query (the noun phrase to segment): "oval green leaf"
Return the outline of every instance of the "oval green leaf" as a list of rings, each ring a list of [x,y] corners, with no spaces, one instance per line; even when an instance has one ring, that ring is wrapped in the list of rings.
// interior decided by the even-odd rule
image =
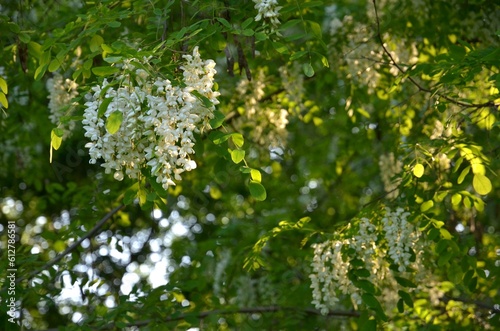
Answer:
[[[420,178],[423,176],[424,172],[425,169],[423,165],[419,163],[418,163],[414,166],[413,171],[413,173],[415,177]]]
[[[252,180],[260,183],[261,181],[261,174],[259,170],[255,169],[251,169],[250,172],[251,178]]]
[[[115,67],[105,66],[99,66],[101,67],[96,67],[92,68],[92,71],[95,75],[100,76],[106,76],[114,74],[120,71],[119,70],[119,69]]]
[[[461,194],[457,193],[456,193],[452,196],[451,201],[453,205],[459,205],[462,200],[462,198]]]
[[[57,134],[60,132],[56,132],[56,129],[53,129],[51,132],[51,143],[54,150],[58,150],[60,147],[62,143],[62,137]]]
[[[433,200],[429,200],[423,203],[422,204],[420,208],[422,213],[423,212],[424,212],[430,209],[434,206],[434,202]]]
[[[486,195],[491,192],[492,188],[492,186],[491,182],[488,177],[478,173],[476,173],[473,178],[473,187],[476,192],[481,195]]]
[[[111,134],[115,134],[120,128],[121,124],[123,120],[123,113],[119,111],[115,111],[111,113],[106,122],[106,130]]]
[[[232,161],[236,164],[240,163],[244,158],[245,156],[245,151],[243,150],[232,150],[231,153],[231,157]]]
[[[266,199],[267,195],[265,187],[260,183],[255,181],[250,181],[248,185],[250,193],[255,199],[259,201],[263,201]]]
[[[307,77],[311,77],[314,76],[314,70],[311,64],[309,63],[307,63],[303,65],[303,69],[304,73]]]

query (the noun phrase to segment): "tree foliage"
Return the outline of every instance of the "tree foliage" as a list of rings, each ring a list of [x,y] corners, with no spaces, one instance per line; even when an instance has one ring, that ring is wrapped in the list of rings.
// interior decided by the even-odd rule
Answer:
[[[1,256],[1,329],[52,330],[151,330],[198,329],[202,330],[409,329],[499,329],[500,269],[499,201],[500,7],[495,1],[366,0],[340,1],[253,0],[47,1],[9,1],[0,6],[1,189],[0,238]]]

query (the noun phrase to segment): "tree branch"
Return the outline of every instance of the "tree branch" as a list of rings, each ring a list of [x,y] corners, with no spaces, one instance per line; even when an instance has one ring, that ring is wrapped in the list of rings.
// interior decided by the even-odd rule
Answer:
[[[39,274],[43,271],[51,267],[60,261],[63,257],[67,255],[77,248],[84,240],[89,238],[96,234],[101,227],[114,215],[120,210],[126,206],[122,204],[113,209],[107,214],[84,236],[79,239],[71,245],[64,251],[48,262],[39,269],[32,272],[25,276],[20,277],[16,279],[16,284],[17,284],[25,280],[29,280]],[[2,289],[3,292],[6,289]]]
[[[470,304],[474,305],[479,308],[483,309],[488,310],[492,313],[496,314],[500,313],[500,307],[498,307],[484,303],[484,302],[477,301],[464,298],[460,298],[444,296],[444,297],[440,299],[442,302],[447,303],[450,301],[456,301],[468,304]]]
[[[151,319],[138,321],[127,324],[126,327],[142,327],[155,322],[163,322],[163,323],[179,321],[188,318],[194,318],[202,319],[212,315],[250,314],[261,313],[292,312],[302,312],[311,315],[316,315],[323,316],[319,310],[311,308],[290,307],[272,306],[262,306],[258,307],[254,307],[234,309],[216,309],[207,311],[187,313],[167,317],[160,320],[156,319],[155,320]],[[344,311],[334,310],[336,311],[330,311],[325,317],[358,317],[361,315],[356,311]],[[114,323],[112,323],[98,329],[101,330],[108,330],[116,327]],[[45,331],[58,331],[58,328],[43,330]]]
[[[376,24],[377,30],[376,35],[382,47],[384,52],[389,58],[394,66],[404,75],[408,74],[395,60],[391,54],[386,47],[382,38],[380,28],[380,22],[376,0],[372,0],[374,7],[375,14],[376,20]],[[480,108],[491,107],[495,105],[493,101],[489,101],[481,104],[463,102],[452,98],[444,94],[438,93],[434,94],[452,103],[463,107],[470,108]],[[411,83],[417,87],[420,91],[433,94],[434,92],[418,83],[415,79],[408,75],[407,77]]]

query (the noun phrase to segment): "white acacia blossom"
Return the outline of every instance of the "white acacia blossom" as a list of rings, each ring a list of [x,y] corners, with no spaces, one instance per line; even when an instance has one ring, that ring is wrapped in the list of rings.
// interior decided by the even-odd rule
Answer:
[[[385,214],[381,221],[364,218],[360,219],[355,234],[351,237],[338,240],[331,240],[321,243],[313,244],[314,254],[311,265],[312,271],[310,275],[312,292],[312,304],[325,315],[332,309],[339,308],[340,298],[349,296],[355,308],[362,303],[361,296],[363,292],[356,285],[349,276],[349,272],[360,267],[359,263],[363,264],[362,268],[368,270],[370,274],[366,279],[379,288],[389,288],[396,289],[398,285],[395,280],[393,271],[389,269],[389,265],[395,265],[400,273],[406,272],[408,267],[412,266],[416,268],[416,264],[412,262],[411,250],[415,251],[416,245],[420,243],[421,233],[406,218],[411,214],[398,207],[395,212],[387,207]],[[392,305],[394,300],[386,299],[385,305]],[[355,266],[350,263],[355,259],[359,262]]]
[[[67,78],[65,80],[62,75],[56,73],[53,77],[48,79],[46,83],[46,87],[49,92],[48,98],[49,100],[49,105],[48,105],[50,113],[49,118],[54,125],[59,125],[60,118],[68,113],[68,108],[72,106],[71,101],[74,97],[78,96],[78,84],[72,80]],[[64,130],[66,135],[70,133],[75,128],[75,122],[71,121],[67,126],[64,126]]]
[[[265,80],[265,74],[263,70],[260,70],[251,82],[246,79],[242,79],[236,88],[238,99],[233,103],[240,103],[242,98],[244,101],[244,107],[238,110],[243,114],[235,122],[235,126],[241,128],[248,127],[252,127],[251,135],[255,142],[267,147],[280,147],[285,145],[288,133],[286,129],[288,122],[288,113],[287,109],[271,107],[262,101],[265,97],[265,93],[264,89],[266,85]]]
[[[255,21],[259,21],[263,19],[265,20],[269,20],[274,29],[279,26],[280,22],[278,18],[279,16],[279,10],[282,8],[278,4],[278,0],[252,0],[255,4],[254,8],[258,10],[258,13],[255,18]]]
[[[101,86],[95,86],[86,97],[83,125],[85,130],[85,135],[92,141],[86,144],[91,158],[90,163],[95,164],[99,158],[104,160],[103,166],[106,173],[114,172],[115,180],[122,180],[125,175],[131,178],[139,178],[142,168],[147,167],[154,178],[166,189],[181,179],[181,173],[195,169],[197,165],[191,157],[194,152],[195,139],[193,134],[201,131],[209,127],[208,121],[212,118],[219,93],[213,90],[215,70],[215,62],[211,60],[202,61],[197,47],[195,47],[192,55],[183,55],[186,62],[182,67],[184,87],[173,85],[171,81],[152,75],[143,69],[137,68],[130,60],[123,64],[124,73],[115,79],[122,84],[116,87],[104,80]],[[118,131],[111,135],[106,128],[106,122],[119,111],[123,120]],[[195,95],[199,94],[211,101],[208,107]],[[103,116],[99,116],[99,109],[103,103],[108,103]]]

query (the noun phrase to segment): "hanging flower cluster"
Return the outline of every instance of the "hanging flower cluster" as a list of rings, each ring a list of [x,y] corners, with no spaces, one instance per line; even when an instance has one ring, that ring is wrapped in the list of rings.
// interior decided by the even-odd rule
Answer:
[[[255,142],[267,147],[280,147],[285,145],[288,133],[286,129],[288,122],[288,113],[287,109],[271,107],[262,102],[265,97],[265,74],[263,70],[259,70],[255,78],[251,81],[244,79],[241,80],[236,88],[238,99],[233,102],[240,103],[243,98],[245,105],[239,110],[242,115],[234,122],[236,127],[242,128],[245,127],[252,127],[251,135]]]
[[[259,21],[262,19],[269,20],[273,28],[273,29],[278,27],[280,23],[279,18],[278,20],[279,14],[279,10],[282,8],[278,4],[278,0],[252,0],[255,4],[254,8],[258,10],[258,13],[255,18],[255,21]]]
[[[49,100],[49,105],[48,105],[50,113],[49,118],[53,124],[58,125],[62,116],[67,115],[68,108],[72,106],[71,101],[74,97],[78,96],[78,84],[74,81],[70,79],[64,79],[62,75],[56,72],[53,77],[48,79],[46,83],[46,87],[49,92],[48,98]],[[75,126],[75,122],[71,121],[67,125],[63,127],[66,136],[69,135]]]
[[[399,207],[395,212],[388,208],[384,216],[378,224],[374,224],[367,218],[360,219],[358,228],[354,236],[340,240],[329,240],[325,242],[312,245],[314,252],[313,260],[311,264],[312,270],[310,275],[313,300],[312,304],[324,314],[327,314],[330,309],[337,309],[341,296],[349,296],[355,307],[362,303],[361,296],[363,292],[349,276],[352,271],[360,268],[359,263],[352,265],[350,261],[357,260],[364,264],[363,268],[371,273],[366,279],[380,288],[392,288],[397,286],[393,273],[389,268],[390,264],[396,266],[399,272],[405,272],[410,265],[416,267],[417,263],[412,262],[416,256],[411,253],[420,242],[420,232],[406,219],[410,214]]]
[[[112,86],[105,79],[101,86],[94,86],[86,98],[83,124],[86,136],[92,141],[86,144],[91,158],[90,163],[95,164],[98,159],[104,159],[102,165],[107,173],[113,172],[115,180],[122,180],[126,174],[129,178],[139,178],[142,167],[148,167],[152,176],[166,189],[181,179],[181,173],[195,169],[197,164],[190,158],[194,151],[195,139],[193,135],[209,127],[208,121],[212,118],[219,93],[213,90],[215,70],[215,62],[211,60],[202,61],[197,46],[191,55],[184,55],[185,63],[182,67],[184,87],[173,85],[171,81],[154,76],[133,64],[132,59],[123,64],[124,73],[115,80],[122,84],[118,87]],[[110,130],[109,123],[118,121],[119,125],[118,130]],[[107,107],[101,110],[103,104]]]

